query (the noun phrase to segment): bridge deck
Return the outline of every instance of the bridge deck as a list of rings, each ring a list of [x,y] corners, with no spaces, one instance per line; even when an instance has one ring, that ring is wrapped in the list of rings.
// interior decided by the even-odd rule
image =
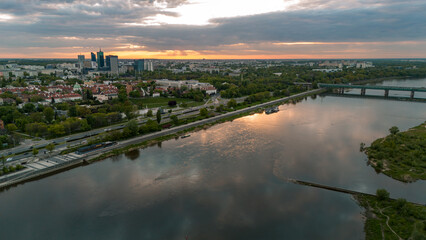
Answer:
[[[349,88],[368,89],[387,90],[406,91],[425,92],[426,92],[426,88],[424,87],[413,87],[393,86],[386,86],[366,85],[359,85],[339,84],[330,84],[318,83],[319,87],[324,88]]]

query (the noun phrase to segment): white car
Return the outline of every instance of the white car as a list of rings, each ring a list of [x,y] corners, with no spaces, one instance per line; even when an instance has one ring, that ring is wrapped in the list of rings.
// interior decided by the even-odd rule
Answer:
[[[12,161],[14,159],[11,157],[9,158],[8,159],[7,157],[6,162]]]

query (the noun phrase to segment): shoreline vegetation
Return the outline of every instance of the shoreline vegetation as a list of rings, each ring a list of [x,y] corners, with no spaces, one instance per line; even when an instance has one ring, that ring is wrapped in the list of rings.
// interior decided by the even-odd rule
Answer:
[[[413,182],[420,179],[422,180],[426,180],[426,120],[425,122],[404,132],[399,132],[398,128],[394,126],[389,129],[390,134],[386,137],[375,140],[370,147],[364,147],[365,143],[361,143],[360,150],[365,152],[368,158],[368,164],[372,166],[378,173],[382,173],[397,180],[404,182]]]
[[[426,207],[408,202],[404,199],[389,199],[389,193],[384,189],[377,189],[376,196],[372,196],[361,194],[353,195],[358,204],[365,209],[364,215],[365,219],[364,230],[366,240],[387,239],[398,239],[422,240],[426,239]]]

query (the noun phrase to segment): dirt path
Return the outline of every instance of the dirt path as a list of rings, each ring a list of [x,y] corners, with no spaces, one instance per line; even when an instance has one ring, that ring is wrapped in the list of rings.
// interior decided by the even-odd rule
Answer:
[[[386,223],[387,227],[399,238],[397,239],[403,240],[403,238],[402,238],[390,227],[389,223],[390,217],[386,215],[382,212],[382,209],[381,210],[378,206],[377,208],[377,204],[376,204],[376,208],[378,209],[381,214],[387,218]],[[387,207],[383,209],[384,210],[385,209],[390,207]]]

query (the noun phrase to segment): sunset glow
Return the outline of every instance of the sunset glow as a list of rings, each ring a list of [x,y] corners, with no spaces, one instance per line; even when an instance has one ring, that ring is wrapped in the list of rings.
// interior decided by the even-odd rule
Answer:
[[[111,54],[116,54],[121,58],[196,59],[238,59],[261,58],[271,59],[282,58],[397,58],[408,57],[417,58],[426,56],[425,2],[416,0],[408,3],[351,0],[345,3],[328,0],[311,1],[307,0],[272,0],[265,3],[261,1],[226,0],[191,0],[121,1],[76,0],[59,3],[55,1],[44,1],[28,2],[24,7],[22,3],[12,1],[0,2],[0,30],[2,34],[0,58],[75,58],[78,53],[87,54],[100,48]]]

